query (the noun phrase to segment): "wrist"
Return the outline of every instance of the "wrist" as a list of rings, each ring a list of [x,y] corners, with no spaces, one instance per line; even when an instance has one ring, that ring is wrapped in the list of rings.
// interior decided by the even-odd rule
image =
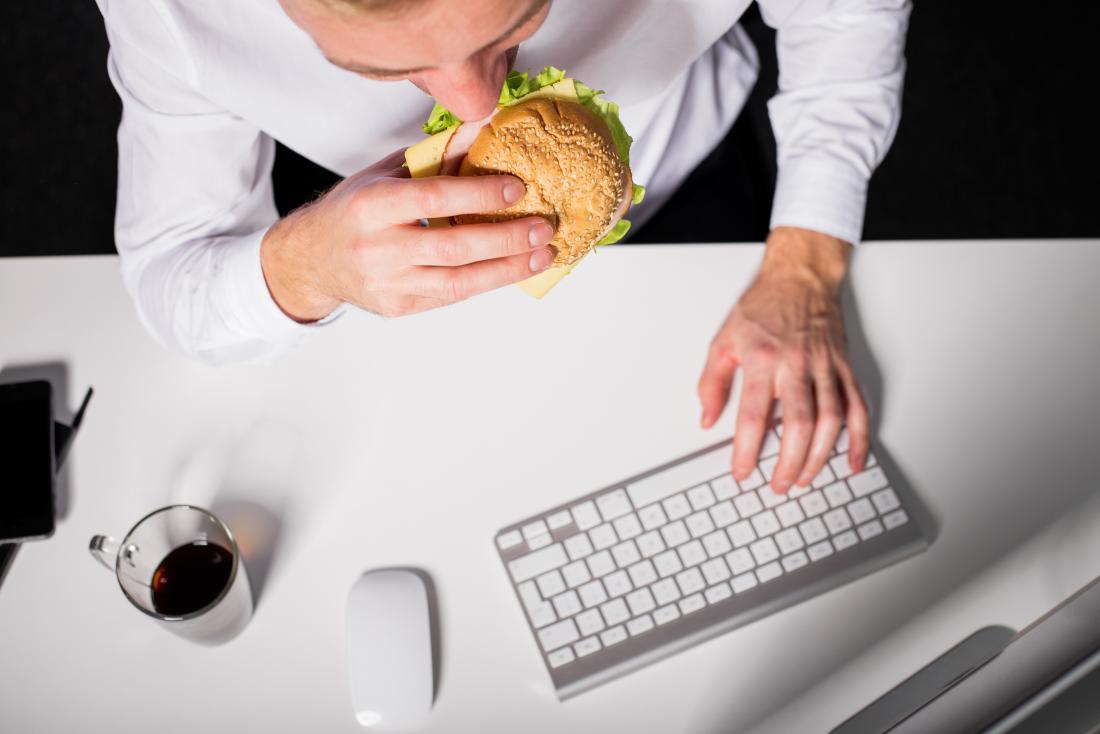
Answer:
[[[279,221],[270,228],[261,243],[260,253],[262,270],[272,299],[288,317],[300,323],[307,323],[321,320],[333,312],[340,304],[340,300],[326,293],[321,285],[320,270],[316,261],[317,251],[311,244],[317,240],[309,234],[313,228],[309,220],[309,211],[312,206],[296,211]]]
[[[851,245],[843,240],[819,232],[793,227],[775,227],[768,236],[764,258],[761,268],[761,277],[804,280],[837,293],[847,272]]]

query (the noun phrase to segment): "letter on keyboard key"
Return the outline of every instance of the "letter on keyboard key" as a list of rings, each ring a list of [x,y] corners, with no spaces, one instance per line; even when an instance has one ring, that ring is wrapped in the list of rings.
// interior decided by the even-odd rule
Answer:
[[[900,503],[893,489],[887,488],[872,495],[871,499],[874,505],[880,514],[886,514],[898,508]]]
[[[805,516],[798,502],[788,502],[776,508],[775,513],[781,524],[784,528],[790,528],[792,525],[796,525],[805,520]]]
[[[853,498],[851,493],[844,481],[840,481],[829,485],[824,490],[824,494],[830,506],[835,508],[849,503]]]
[[[853,493],[857,497],[863,497],[888,485],[888,481],[881,467],[873,467],[859,474],[853,475],[847,478],[847,482]]]
[[[894,529],[908,522],[908,516],[904,510],[898,510],[883,517],[883,522],[885,525],[886,529]]]
[[[668,550],[654,557],[654,562],[659,575],[663,578],[679,572],[683,567],[675,550]]]
[[[681,612],[685,616],[701,609],[707,604],[701,594],[696,593],[683,599],[679,603],[679,608]]]
[[[731,570],[734,576],[740,575],[754,568],[756,564],[751,554],[747,548],[739,548],[726,555],[725,559]]]
[[[519,544],[523,538],[518,530],[513,530],[506,533],[502,533],[497,540],[498,546],[501,550],[505,550]]]
[[[730,474],[726,474],[711,480],[709,483],[714,494],[717,500],[725,500],[730,498],[737,494],[739,490],[736,482]]]
[[[583,657],[591,654],[601,649],[601,645],[599,641],[596,637],[590,637],[580,641],[574,645],[574,649],[578,657]]]
[[[815,562],[832,554],[833,552],[833,547],[827,539],[809,547],[808,552],[810,560]]]
[[[750,518],[757,536],[763,537],[774,533],[782,528],[773,510],[766,510]]]
[[[579,634],[572,619],[567,619],[539,630],[538,635],[544,650],[548,652],[572,643],[579,639]]]
[[[588,557],[587,562],[593,577],[602,577],[614,570],[615,566],[614,562],[611,557],[610,553],[605,550]]]
[[[582,586],[578,589],[579,595],[583,604],[586,608],[593,607],[601,604],[607,600],[607,595],[602,584],[599,580],[595,580]]]
[[[625,599],[632,614],[636,616],[651,611],[656,605],[652,596],[648,589],[643,588],[632,592],[627,595]]]
[[[666,549],[659,533],[654,530],[641,535],[636,539],[636,543],[643,558],[649,558]]]
[[[854,523],[861,524],[875,517],[876,513],[869,500],[862,498],[852,502],[847,506],[847,510]]]
[[[811,545],[827,537],[828,533],[827,529],[821,519],[815,517],[801,524],[799,527],[807,544]]]
[[[709,484],[703,483],[688,490],[686,494],[689,502],[693,510],[702,510],[710,506],[715,503],[715,498],[713,493],[710,488]]]
[[[733,500],[736,510],[742,518],[748,518],[764,509],[762,504],[757,496],[756,492],[746,492],[739,495]]]
[[[614,598],[625,594],[631,591],[633,587],[626,572],[622,570],[610,574],[603,579],[605,587],[609,595]]]
[[[567,510],[563,510],[552,515],[547,518],[547,523],[551,531],[567,526],[573,522],[570,514]]]
[[[572,514],[574,522],[578,529],[582,531],[587,530],[600,524],[601,520],[595,505],[592,501],[586,501],[572,508]]]
[[[610,521],[633,511],[625,490],[618,489],[600,496],[596,498],[596,504],[599,511],[605,521]]]
[[[613,547],[611,551],[616,563],[619,568],[624,568],[637,562],[641,557],[636,545],[633,541],[628,540]]]
[[[642,507],[685,489],[730,472],[730,445],[724,444],[699,456],[633,482],[627,487],[627,491],[635,507]]]
[[[620,539],[626,540],[637,536],[642,533],[642,527],[638,518],[635,514],[631,513],[615,519],[613,525]]]
[[[774,561],[757,568],[755,573],[761,583],[765,583],[778,577],[783,574],[783,570],[778,561]]]
[[[773,539],[769,537],[759,540],[751,545],[750,549],[757,564],[765,564],[771,562],[779,557],[779,551]]]
[[[734,593],[742,593],[756,586],[757,580],[753,572],[750,571],[733,578],[730,583]]]
[[[652,563],[648,560],[644,560],[631,566],[628,570],[631,580],[635,587],[642,587],[650,584],[657,580],[657,574]]]
[[[674,580],[669,578],[658,581],[651,588],[652,592],[658,605],[663,605],[676,600],[680,597],[679,589]]]
[[[564,545],[570,559],[575,560],[585,558],[593,552],[592,546],[586,533],[581,533],[570,537],[564,541]]]
[[[627,628],[632,636],[640,635],[654,628],[653,619],[647,614],[631,620],[627,624]]]
[[[661,529],[661,533],[667,546],[671,548],[686,542],[690,537],[686,527],[682,521],[678,520],[665,526]]]
[[[679,547],[679,552],[681,561],[685,567],[690,567],[706,561],[707,555],[700,541],[693,540]]]
[[[731,502],[726,500],[710,508],[710,515],[716,527],[723,528],[737,521],[739,517]]]
[[[789,573],[808,565],[809,561],[805,553],[801,551],[798,551],[782,558],[782,563],[784,570]]]
[[[605,523],[596,527],[589,531],[589,537],[594,547],[598,550],[602,550],[616,544],[619,540],[610,524]]]
[[[825,512],[829,509],[828,503],[820,491],[816,490],[799,499],[802,508],[808,517],[813,517],[821,514]]]
[[[581,559],[565,566],[561,571],[567,586],[571,589],[589,581],[591,577],[587,566]]]
[[[706,600],[708,604],[713,604],[728,598],[733,594],[728,583],[721,583],[707,589],[704,593]]]
[[[852,524],[848,516],[843,507],[839,507],[826,513],[823,517],[823,519],[830,533],[835,535],[850,528]]]
[[[576,615],[575,620],[581,635],[587,636],[592,635],[604,629],[604,622],[598,610],[594,609],[590,609]]]
[[[653,617],[657,625],[662,625],[675,620],[680,617],[680,613],[676,604],[669,604],[658,609],[653,613]]]
[[[717,530],[701,538],[708,557],[713,558],[721,556],[730,551],[732,547],[727,535],[723,530]]]
[[[615,625],[625,621],[629,618],[629,611],[625,603],[622,599],[614,599],[601,606],[600,609],[604,618],[608,625]]]
[[[547,571],[564,565],[567,561],[565,552],[561,544],[554,544],[515,559],[508,563],[509,570],[515,582],[519,583],[543,574]]]
[[[866,540],[879,535],[883,532],[883,525],[877,520],[873,520],[857,528],[861,539]]]
[[[841,551],[856,544],[858,539],[854,531],[848,530],[834,537],[832,541],[837,551]]]
[[[537,583],[543,598],[549,599],[565,590],[566,586],[560,573],[555,569],[537,578]]]
[[[556,621],[557,617],[551,603],[543,601],[538,603],[537,605],[529,609],[529,614],[533,626],[537,629],[545,626]]]
[[[735,547],[740,547],[750,543],[756,539],[756,535],[750,522],[746,520],[742,520],[727,528],[727,534]]]
[[[639,511],[638,515],[645,530],[652,530],[661,526],[667,522],[667,518],[660,504],[652,504]]]
[[[775,539],[780,551],[784,554],[788,554],[801,549],[804,545],[803,540],[799,532],[796,528],[791,527],[786,529],[775,535]]]
[[[675,520],[687,516],[691,511],[690,505],[683,494],[677,494],[666,499],[662,504],[665,512],[670,520]]]
[[[551,668],[558,668],[573,661],[575,657],[572,649],[568,647],[564,647],[553,652],[548,655],[548,661]]]
[[[627,632],[623,626],[617,625],[601,633],[600,638],[606,648],[623,641],[627,638]]]
[[[720,558],[713,558],[705,563],[700,567],[707,584],[712,585],[728,579],[730,576],[729,570],[725,562]]]
[[[706,585],[700,571],[696,568],[690,568],[677,575],[676,578],[681,590],[684,595],[689,595],[701,590]]]
[[[714,525],[707,510],[702,510],[688,517],[684,522],[693,538],[698,538],[714,530]]]

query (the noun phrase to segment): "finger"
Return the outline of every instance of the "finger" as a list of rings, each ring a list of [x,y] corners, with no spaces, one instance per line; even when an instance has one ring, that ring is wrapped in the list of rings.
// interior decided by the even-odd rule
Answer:
[[[528,253],[452,267],[442,266],[422,266],[414,268],[406,277],[403,284],[411,293],[452,303],[463,300],[475,295],[523,280],[549,267],[555,256],[550,247],[542,247]]]
[[[458,214],[489,212],[504,209],[522,198],[525,192],[524,184],[516,176],[440,176],[418,179],[383,179],[370,189],[367,215],[378,221],[393,224],[414,222],[421,219],[453,216]]]
[[[869,453],[870,439],[869,412],[861,390],[850,368],[846,363],[837,368],[846,404],[846,420],[849,437],[849,465],[853,472],[857,473],[863,470]]]
[[[399,148],[370,166],[365,170],[374,173],[382,173],[397,178],[409,178],[409,169],[404,166],[405,160],[405,148]]]
[[[701,426],[705,429],[711,428],[721,415],[728,402],[734,374],[738,364],[736,357],[731,349],[714,343],[709,349],[706,363],[698,384],[698,393],[702,407]]]
[[[395,248],[406,261],[419,265],[454,266],[526,253],[530,254],[533,248],[546,246],[554,236],[553,226],[543,217],[526,218],[492,223],[455,225],[450,227],[426,228],[415,226],[406,226],[404,236],[396,238],[390,247]]]
[[[814,383],[816,402],[816,422],[807,458],[796,482],[796,486],[807,487],[822,469],[836,443],[843,419],[842,405],[836,375],[832,372],[831,365],[815,374]]]
[[[790,375],[780,383],[780,392],[779,397],[783,407],[783,428],[779,458],[770,484],[775,492],[782,493],[788,490],[805,464],[814,429],[815,408],[811,380],[805,376]]]
[[[773,371],[767,370],[746,371],[736,423],[732,464],[732,471],[734,478],[740,481],[746,479],[756,466],[771,409],[773,394]]]

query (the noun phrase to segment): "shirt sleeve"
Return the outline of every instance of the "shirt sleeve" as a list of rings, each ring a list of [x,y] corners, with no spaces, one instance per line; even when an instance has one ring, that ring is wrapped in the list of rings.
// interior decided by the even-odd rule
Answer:
[[[888,150],[897,129],[904,72],[904,41],[911,6],[909,0],[760,0],[764,21],[776,28],[780,89],[767,105],[777,143],[778,173],[770,226],[790,225],[816,230],[856,244],[861,237],[869,178]]]
[[[197,91],[186,56],[164,17],[144,10],[142,34],[129,33],[125,22],[115,23],[103,5],[110,46],[107,72],[124,105],[118,134],[119,168],[115,232],[124,280],[144,325],[163,345],[210,364],[246,361],[267,361],[289,347],[313,327],[297,323],[283,313],[269,293],[260,263],[260,244],[268,228],[277,220],[270,175],[274,157],[274,141],[250,123],[209,102]]]

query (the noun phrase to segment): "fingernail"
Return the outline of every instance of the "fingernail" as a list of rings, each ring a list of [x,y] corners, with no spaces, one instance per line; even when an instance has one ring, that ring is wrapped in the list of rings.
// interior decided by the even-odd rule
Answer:
[[[525,192],[525,188],[523,184],[516,180],[506,182],[503,186],[503,195],[505,202],[511,204],[520,200],[523,196]]]
[[[531,227],[529,231],[529,240],[531,247],[536,247],[548,244],[552,238],[554,233],[553,228],[549,223],[544,220],[540,220]]]
[[[775,492],[780,493],[786,493],[792,484],[786,480],[778,480],[773,483],[773,488]]]
[[[542,249],[533,253],[530,258],[529,266],[531,271],[536,273],[544,270],[549,266],[553,259],[552,253],[547,249]]]

